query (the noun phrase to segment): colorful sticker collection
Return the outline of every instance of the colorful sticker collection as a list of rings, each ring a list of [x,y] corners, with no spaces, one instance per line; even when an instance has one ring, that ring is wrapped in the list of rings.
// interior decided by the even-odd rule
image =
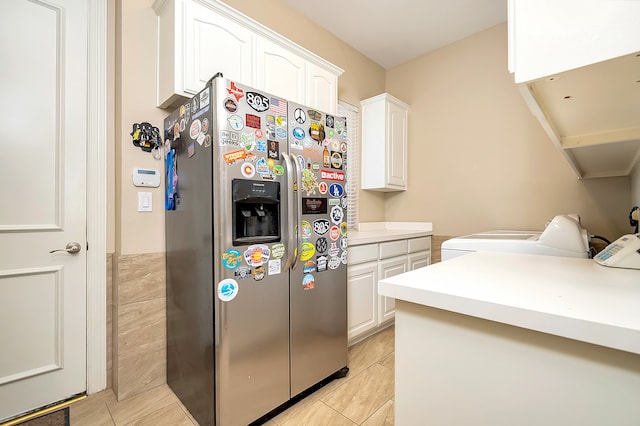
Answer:
[[[313,274],[340,267],[347,262],[347,246],[345,209],[348,203],[344,186],[346,174],[347,130],[344,121],[327,114],[323,120],[323,113],[310,109],[296,108],[291,115],[293,122],[288,123],[287,102],[239,87],[235,82],[230,82],[221,106],[228,113],[225,124],[217,136],[219,145],[226,148],[221,155],[225,164],[239,168],[242,176],[248,179],[274,180],[285,173],[281,160],[281,151],[286,151],[279,140],[286,144],[288,124],[290,132],[289,144],[292,157],[302,170],[301,181],[294,186],[306,197],[323,196],[317,204],[317,213],[329,214],[329,219],[318,219],[311,222],[303,221],[301,230],[302,244],[298,257],[302,265],[304,274],[302,284],[303,290],[313,289],[316,283]],[[234,271],[234,278],[221,281],[218,286],[218,297],[224,301],[232,300],[238,293],[238,280],[252,279],[259,282],[267,275],[276,275],[282,273],[282,263],[286,248],[284,244],[278,243],[270,246],[263,244],[253,244],[244,249],[232,248],[222,254],[222,263],[225,268]],[[201,118],[209,109],[209,89],[207,88],[180,108],[179,120],[173,125],[174,140],[178,138],[192,117],[188,133],[193,142],[188,147],[189,158],[196,154],[196,143],[203,147],[208,147],[212,144],[208,118]],[[257,113],[240,113],[239,102],[244,102]],[[312,209],[315,198],[306,202]],[[170,149],[168,138],[164,147]],[[315,243],[309,240],[316,237]]]

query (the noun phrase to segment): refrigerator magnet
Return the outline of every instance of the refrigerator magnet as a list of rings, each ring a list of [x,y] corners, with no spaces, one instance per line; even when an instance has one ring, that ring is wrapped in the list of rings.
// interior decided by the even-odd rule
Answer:
[[[233,300],[237,296],[239,289],[238,283],[233,279],[228,278],[219,282],[217,290],[218,297],[221,301],[226,302]]]

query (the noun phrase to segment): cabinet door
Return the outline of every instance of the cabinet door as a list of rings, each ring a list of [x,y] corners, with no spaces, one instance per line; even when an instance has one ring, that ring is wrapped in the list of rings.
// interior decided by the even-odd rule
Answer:
[[[256,88],[287,100],[303,104],[306,102],[306,61],[285,48],[267,39],[261,38],[256,39],[256,62],[255,67],[256,73],[255,86]]]
[[[307,94],[306,105],[316,109],[322,111],[332,114],[336,114],[337,104],[337,76],[314,64],[308,62],[307,67]]]
[[[376,308],[377,298],[378,267],[376,262],[371,262],[348,267],[348,278],[347,282],[348,290],[348,340],[351,341],[373,329],[377,326]]]
[[[409,270],[411,271],[420,268],[425,267],[431,264],[431,251],[423,251],[408,255]]]
[[[185,54],[183,66],[184,74],[184,89],[186,93],[192,95],[202,90],[209,79],[218,72],[222,72],[224,77],[233,80],[249,85],[253,85],[251,44],[252,32],[199,3],[189,0],[185,5]]]
[[[387,184],[392,185],[406,189],[407,181],[407,127],[408,115],[406,109],[390,101],[387,106],[387,121],[388,125],[387,130],[388,133],[387,138],[388,160],[386,165],[387,169]]]
[[[379,273],[380,279],[384,279],[407,272],[408,268],[408,258],[406,255],[379,261]],[[395,299],[384,296],[378,296],[378,323],[380,324],[392,320],[395,315]],[[376,294],[377,292],[377,285],[376,287]]]

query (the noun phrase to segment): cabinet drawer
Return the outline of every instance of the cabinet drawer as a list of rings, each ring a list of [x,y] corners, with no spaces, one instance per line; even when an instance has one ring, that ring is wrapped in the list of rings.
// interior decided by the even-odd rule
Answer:
[[[348,248],[348,264],[355,264],[362,263],[370,261],[376,261],[378,258],[378,244],[366,244],[368,245],[363,245],[351,247]]]
[[[408,253],[414,253],[420,251],[430,250],[431,246],[431,237],[422,237],[418,238],[408,239]]]
[[[398,240],[382,243],[380,243],[380,259],[383,259],[402,255],[407,254],[407,240]]]

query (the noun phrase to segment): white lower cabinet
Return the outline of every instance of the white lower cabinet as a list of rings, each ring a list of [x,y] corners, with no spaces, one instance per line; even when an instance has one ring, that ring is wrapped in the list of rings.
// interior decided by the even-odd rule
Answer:
[[[371,330],[377,328],[378,322],[376,313],[377,297],[378,267],[377,262],[370,262],[353,266],[348,268],[348,335],[349,341],[358,336],[366,334]]]
[[[402,256],[379,261],[379,279],[384,279],[407,272],[408,268],[408,259],[406,255]],[[378,318],[378,323],[382,324],[394,319],[395,313],[395,300],[396,299],[384,296],[378,296],[379,300]]]
[[[382,329],[394,321],[395,313],[395,299],[378,295],[378,280],[391,277],[417,268],[429,265],[431,257],[430,245],[431,237],[418,237],[420,238],[404,239],[349,247],[348,280],[348,337],[350,346]]]

